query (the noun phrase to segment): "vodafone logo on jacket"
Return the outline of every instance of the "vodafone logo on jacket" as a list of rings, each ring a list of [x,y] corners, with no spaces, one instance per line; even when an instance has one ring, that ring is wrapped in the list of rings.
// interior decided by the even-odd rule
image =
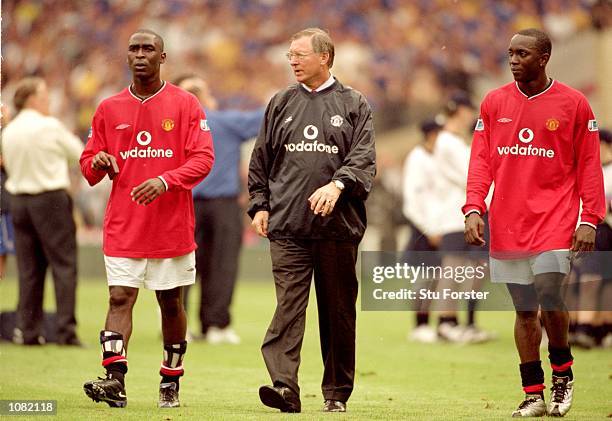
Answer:
[[[311,140],[316,139],[318,135],[318,129],[315,125],[309,125],[304,128],[303,134],[306,139]]]
[[[151,134],[147,131],[140,131],[136,136],[137,143],[142,147],[140,148],[137,146],[131,149],[124,151],[120,151],[119,153],[122,159],[126,160],[129,158],[172,158],[174,154],[172,149],[156,148],[152,148],[150,145],[153,139]]]
[[[497,146],[497,151],[500,156],[505,156],[510,155],[520,157],[539,157],[552,159],[555,155],[554,150],[535,146],[531,143],[534,139],[534,133],[532,129],[528,128],[522,128],[518,133],[518,140],[521,142],[510,146]]]
[[[306,139],[296,143],[289,143],[284,145],[287,152],[316,152],[332,154],[338,154],[339,151],[338,146],[321,143],[317,140],[319,133],[319,129],[314,125],[311,124],[304,127],[302,135]]]

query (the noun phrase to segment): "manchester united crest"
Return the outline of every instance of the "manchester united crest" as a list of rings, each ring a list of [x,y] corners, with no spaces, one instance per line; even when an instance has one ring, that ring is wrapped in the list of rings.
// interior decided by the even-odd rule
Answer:
[[[546,128],[550,131],[556,131],[558,128],[560,123],[558,122],[560,121],[554,118],[548,118],[546,122]]]
[[[172,130],[174,127],[174,121],[171,119],[166,119],[162,120],[162,129],[167,132]]]
[[[340,127],[343,123],[343,118],[339,115],[335,115],[331,117],[330,122],[334,127]]]

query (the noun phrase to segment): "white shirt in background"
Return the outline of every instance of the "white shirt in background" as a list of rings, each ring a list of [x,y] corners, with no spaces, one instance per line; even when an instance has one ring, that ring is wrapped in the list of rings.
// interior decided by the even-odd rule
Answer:
[[[466,189],[470,155],[470,149],[463,139],[450,131],[443,130],[438,134],[434,150],[434,159],[440,176],[436,177],[437,187],[437,201],[439,208],[439,230],[442,235],[464,231],[464,216],[461,211],[466,198]]]
[[[404,163],[403,176],[403,214],[407,218],[422,232],[428,236],[439,235],[438,207],[439,209],[438,201],[436,177],[440,176],[437,166],[432,154],[427,151],[422,145],[416,145],[408,155]]]
[[[56,118],[44,115],[32,109],[24,109],[2,130],[2,154],[3,164],[7,173],[6,190],[13,194],[38,194],[43,192],[69,188],[70,182],[68,170],[69,164],[77,164],[84,147],[83,143]]]

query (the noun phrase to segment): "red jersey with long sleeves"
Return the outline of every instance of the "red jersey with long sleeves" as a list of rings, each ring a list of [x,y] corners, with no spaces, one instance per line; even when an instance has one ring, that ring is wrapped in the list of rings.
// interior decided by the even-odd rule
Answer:
[[[165,81],[163,87],[154,95],[144,100],[139,99],[127,88],[118,94],[103,101],[96,111],[88,141],[80,160],[82,172],[90,185],[97,184],[107,173],[91,169],[92,158],[101,150],[114,156],[117,160],[119,172],[114,179],[105,214],[103,244],[104,254],[108,256],[139,258],[166,258],[184,255],[195,250],[194,231],[194,210],[191,190],[211,171],[214,155],[211,136],[202,107],[193,95]],[[131,200],[131,190],[147,180],[160,176],[169,189],[146,207]]]
[[[514,82],[490,92],[481,104],[481,113],[474,132],[467,185],[467,200],[462,209],[464,214],[477,209],[482,215],[486,210],[485,198],[493,181],[494,189],[489,215],[491,238],[490,250],[493,257],[504,258],[532,254],[549,250],[570,248],[582,201],[581,222],[596,226],[605,216],[603,180],[599,154],[599,141],[597,124],[586,98],[578,91],[554,80],[547,89],[538,95],[527,97]]]

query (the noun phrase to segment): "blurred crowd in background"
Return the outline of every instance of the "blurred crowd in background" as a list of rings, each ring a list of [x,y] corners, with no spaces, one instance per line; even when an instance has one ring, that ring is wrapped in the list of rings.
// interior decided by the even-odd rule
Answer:
[[[567,38],[582,30],[604,24],[598,0],[338,0],[323,2],[308,0],[293,2],[282,0],[93,0],[15,0],[2,2],[3,97],[10,98],[13,85],[24,76],[37,75],[45,78],[51,90],[53,111],[82,138],[86,136],[95,107],[104,98],[128,85],[129,74],[124,62],[128,35],[139,27],[153,28],[165,38],[170,63],[162,69],[167,80],[186,72],[195,72],[206,76],[221,106],[246,109],[266,103],[272,93],[292,80],[284,54],[291,34],[304,27],[317,26],[329,31],[336,44],[337,58],[333,71],[343,82],[363,92],[375,109],[378,132],[424,118],[443,103],[447,92],[458,88],[469,92],[473,76],[497,75],[506,70],[506,36],[498,36],[528,27],[541,27],[550,33],[554,41]]]

